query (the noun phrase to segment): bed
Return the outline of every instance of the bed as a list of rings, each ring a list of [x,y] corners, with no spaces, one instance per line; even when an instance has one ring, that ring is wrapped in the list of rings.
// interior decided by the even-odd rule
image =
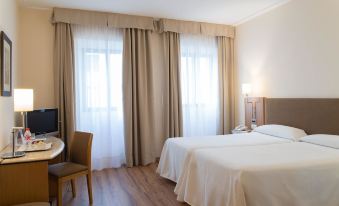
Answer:
[[[180,178],[175,189],[179,201],[183,201],[195,206],[283,206],[287,205],[292,206],[317,206],[321,205],[332,206],[337,206],[339,203],[339,150],[333,148],[302,142],[296,142],[289,144],[278,144],[223,148],[205,149],[196,150],[192,153],[186,169]]]
[[[241,146],[281,143],[290,143],[290,141],[256,133],[252,133],[248,134],[242,134],[226,135],[202,137],[197,137],[171,138],[166,141],[163,147],[158,167],[156,172],[162,177],[166,178],[175,182],[177,182],[184,167],[185,160],[193,150],[203,148],[218,147]],[[320,102],[316,99],[286,99],[279,99],[257,98],[250,98],[245,100],[245,102],[250,103],[245,105],[246,115],[246,119],[250,119],[253,107],[251,103],[256,102],[256,107],[257,121],[261,123],[268,123],[290,125],[289,120],[300,119],[300,117],[305,118],[302,120],[309,120],[308,114],[299,109],[311,106],[305,110],[308,111],[314,107],[325,107],[320,111],[330,108],[324,115],[331,115],[327,113],[332,109],[331,105],[335,105],[337,102],[331,103],[333,102],[327,99],[324,105],[322,100]],[[289,118],[289,114],[293,114],[293,118]],[[304,101],[311,104],[305,104]],[[292,125],[296,125],[293,121],[292,124]],[[304,127],[304,124],[299,125]],[[331,106],[327,103],[330,102]]]
[[[191,152],[197,149],[208,148],[228,147],[241,146],[255,145],[270,144],[275,144],[290,143],[294,141],[286,138],[280,138],[270,135],[257,132],[250,132],[252,133],[235,134],[214,136],[198,137],[170,138],[166,141],[163,147],[157,171],[161,176],[170,180],[177,182],[182,172],[185,168],[185,160],[190,156]]]
[[[247,206],[261,206],[265,205],[274,206],[298,206],[339,205],[339,141],[327,141],[326,135],[321,135],[313,142],[308,140],[311,136],[303,137],[303,142],[294,142],[290,144],[271,144],[251,146],[235,147],[205,148],[193,150],[185,161],[185,169],[178,180],[175,190],[178,196],[178,200],[183,201],[195,206],[206,205]],[[282,124],[302,128],[310,134],[339,134],[339,99],[267,99],[265,105],[265,124]],[[338,135],[334,139],[339,140]],[[323,139],[326,144],[322,145]]]

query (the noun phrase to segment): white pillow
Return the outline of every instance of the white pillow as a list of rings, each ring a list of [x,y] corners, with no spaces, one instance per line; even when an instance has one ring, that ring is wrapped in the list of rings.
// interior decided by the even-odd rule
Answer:
[[[300,138],[305,136],[307,135],[304,130],[292,127],[281,125],[276,125],[272,124],[270,125],[266,125],[260,126],[254,129],[253,131],[256,132],[273,136],[277,137],[282,138],[290,139],[295,141],[299,141]]]
[[[323,146],[330,147],[337,149],[339,149],[339,136],[337,135],[333,135],[319,134],[315,134],[317,135],[312,135],[306,136],[302,138],[301,137],[301,141],[305,142],[319,145]]]

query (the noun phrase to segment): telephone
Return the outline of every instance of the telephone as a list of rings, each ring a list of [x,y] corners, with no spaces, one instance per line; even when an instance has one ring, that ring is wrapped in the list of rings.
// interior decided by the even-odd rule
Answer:
[[[238,131],[248,131],[249,130],[247,126],[243,125],[240,125],[238,126],[233,130]]]

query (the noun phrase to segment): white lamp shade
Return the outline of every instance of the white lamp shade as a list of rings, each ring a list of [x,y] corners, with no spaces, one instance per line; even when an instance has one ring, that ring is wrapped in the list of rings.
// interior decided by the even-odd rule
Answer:
[[[17,112],[22,112],[33,111],[33,89],[14,89],[14,111]]]
[[[243,95],[247,95],[251,93],[252,91],[252,85],[247,83],[243,83],[245,84],[242,84],[242,93]]]

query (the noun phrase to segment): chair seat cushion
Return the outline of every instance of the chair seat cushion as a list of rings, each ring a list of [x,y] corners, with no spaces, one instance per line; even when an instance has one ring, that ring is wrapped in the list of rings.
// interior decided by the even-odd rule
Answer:
[[[89,168],[86,166],[70,162],[61,162],[63,163],[54,164],[49,166],[48,171],[49,169],[49,174],[58,177],[65,177],[70,175],[75,174],[79,172],[85,171]]]

